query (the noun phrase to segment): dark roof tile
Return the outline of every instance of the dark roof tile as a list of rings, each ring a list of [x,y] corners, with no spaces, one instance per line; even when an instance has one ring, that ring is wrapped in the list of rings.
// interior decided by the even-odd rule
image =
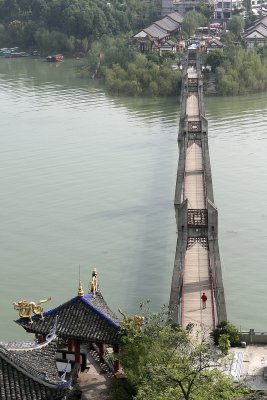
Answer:
[[[66,339],[75,339],[80,341],[103,342],[109,344],[119,344],[120,331],[121,327],[117,318],[109,308],[103,298],[99,291],[95,297],[91,294],[76,297],[61,305],[49,311],[45,312],[43,320],[36,316],[32,317],[34,323],[30,324],[28,319],[22,318],[16,321],[19,325],[23,326],[26,331],[44,335],[48,334],[51,326],[55,323],[56,317],[58,317],[57,336]]]
[[[51,400],[62,399],[68,390],[68,386],[62,384],[58,376],[55,358],[55,352],[56,348],[55,343],[50,343],[41,347],[33,343],[31,349],[27,345],[24,351],[22,346],[18,344],[12,343],[13,345],[1,343],[0,346],[0,400]]]

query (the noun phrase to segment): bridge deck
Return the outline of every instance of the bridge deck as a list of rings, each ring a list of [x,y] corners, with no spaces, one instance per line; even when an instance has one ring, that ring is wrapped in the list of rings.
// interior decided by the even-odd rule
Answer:
[[[199,103],[198,96],[195,94],[190,94],[192,95],[188,96],[186,103],[186,108],[188,117],[188,121],[197,121],[200,119],[199,116]]]
[[[194,246],[186,251],[184,270],[182,306],[183,311],[182,314],[182,324],[185,328],[189,322],[195,324],[194,330],[197,331],[207,332],[213,329],[213,313],[212,294],[209,273],[209,262],[208,251],[201,244],[197,243]],[[206,293],[208,299],[206,303],[206,310],[202,306],[201,295],[203,291]]]
[[[194,332],[199,331],[201,335],[210,332],[215,326],[216,322],[226,320],[226,313],[218,245],[218,213],[214,204],[208,148],[208,123],[205,117],[203,98],[203,80],[201,72],[201,65],[198,52],[189,50],[187,55],[183,80],[183,87],[179,134],[178,139],[180,156],[177,177],[175,203],[175,208],[177,220],[178,235],[170,299],[170,307],[173,312],[172,318],[174,322],[181,323],[184,328],[190,323],[194,324]],[[203,291],[207,296],[206,308],[204,310],[201,298]],[[212,238],[212,247],[209,242]]]
[[[202,160],[202,151],[201,147],[194,143],[187,148],[186,156],[185,169],[184,193],[184,197],[188,199],[188,208],[193,209],[201,209],[205,208],[204,180]]]
[[[213,329],[214,325],[214,314],[212,296],[213,296],[209,270],[209,255],[208,246],[203,245],[194,238],[195,243],[193,246],[189,245],[185,254],[183,282],[182,303],[182,324],[184,327],[190,322],[195,324],[194,331],[209,331]],[[184,199],[188,199],[188,209],[206,209],[206,199],[202,148],[200,143],[189,140],[186,152],[184,180]],[[186,99],[186,113],[188,121],[198,121],[201,119],[199,107],[199,93],[198,91],[189,93]],[[188,69],[188,79],[197,79],[198,75],[195,69]],[[208,298],[205,310],[203,307],[201,297],[204,290]]]

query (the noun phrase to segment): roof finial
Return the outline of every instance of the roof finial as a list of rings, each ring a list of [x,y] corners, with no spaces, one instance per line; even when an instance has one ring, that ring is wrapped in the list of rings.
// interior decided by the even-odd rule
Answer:
[[[97,276],[97,272],[95,266],[92,271],[92,279],[90,283],[89,288],[90,293],[93,293],[94,298],[96,294],[98,289]]]
[[[84,293],[81,280],[80,277],[80,263],[79,265],[79,283],[78,292],[78,296],[82,297],[84,294]]]

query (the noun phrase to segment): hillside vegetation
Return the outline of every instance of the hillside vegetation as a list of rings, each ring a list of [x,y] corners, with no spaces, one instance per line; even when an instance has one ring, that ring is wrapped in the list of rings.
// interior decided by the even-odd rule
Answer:
[[[138,29],[158,18],[158,1],[149,0],[145,2],[141,0],[113,0],[108,1],[92,0],[0,0],[0,47],[18,46],[27,49],[32,49],[37,48],[43,50],[67,51],[69,52],[78,51],[87,52],[91,41],[98,39],[104,34],[111,35],[117,35],[120,33]]]

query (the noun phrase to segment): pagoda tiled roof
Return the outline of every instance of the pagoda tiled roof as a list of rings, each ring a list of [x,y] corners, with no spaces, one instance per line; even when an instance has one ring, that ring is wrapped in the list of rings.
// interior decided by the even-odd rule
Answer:
[[[63,399],[69,389],[69,384],[61,381],[58,375],[55,356],[56,350],[56,344],[53,342],[43,346],[39,346],[33,343],[31,347],[29,345],[18,343],[6,343],[0,342],[0,400],[54,400]]]
[[[56,318],[58,322],[57,327],[57,336],[63,339],[74,339],[83,342],[93,342],[98,343],[103,342],[107,344],[118,344],[120,335],[121,326],[115,314],[110,310],[101,293],[99,290],[94,297],[92,293],[75,297],[61,305],[44,313],[44,320],[38,316],[34,316],[32,325],[27,318],[21,318],[14,322],[22,326],[26,331],[38,334],[45,335],[49,332],[50,328],[55,322]]]
[[[171,19],[175,21],[180,23],[180,24],[182,23],[184,18],[183,17],[182,15],[177,12],[172,12],[174,13],[170,13],[166,15],[166,17]]]
[[[145,32],[151,37],[155,38],[162,39],[168,36],[169,34],[166,30],[161,27],[160,27],[155,24],[153,24],[148,27],[142,30]]]
[[[175,31],[179,28],[181,24],[180,23],[173,20],[169,18],[166,17],[162,19],[155,22],[156,25],[170,33]]]

